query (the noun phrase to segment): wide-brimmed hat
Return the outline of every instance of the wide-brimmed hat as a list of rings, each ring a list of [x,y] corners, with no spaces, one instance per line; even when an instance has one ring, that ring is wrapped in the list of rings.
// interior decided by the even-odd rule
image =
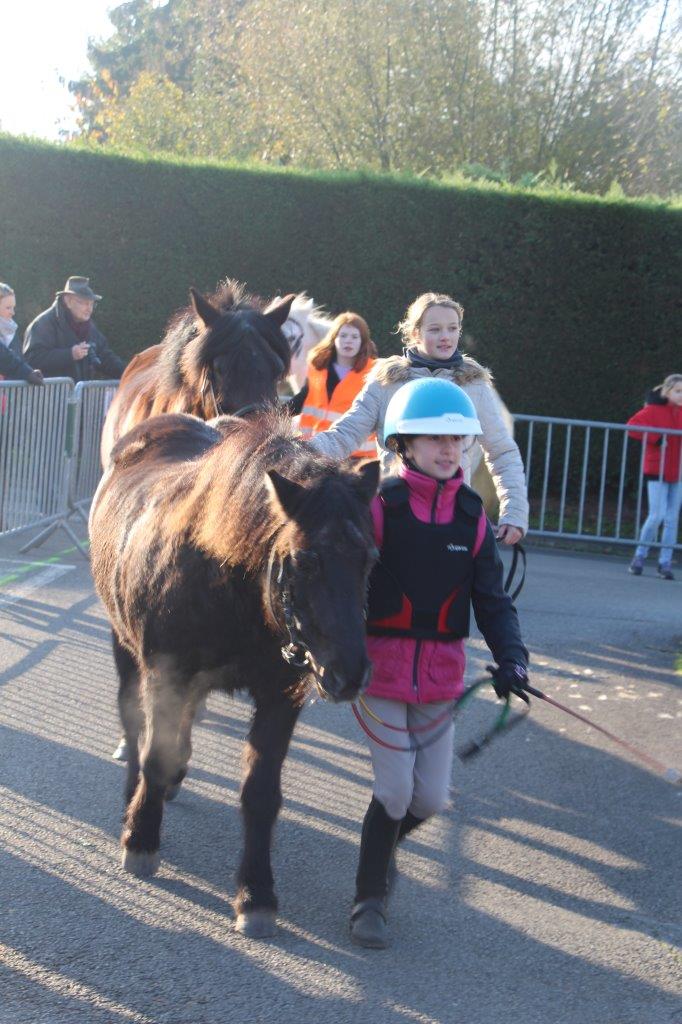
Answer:
[[[102,297],[94,292],[90,286],[88,277],[78,276],[72,276],[67,279],[64,289],[56,292],[56,296],[67,294],[71,294],[81,298],[96,301],[100,301]]]

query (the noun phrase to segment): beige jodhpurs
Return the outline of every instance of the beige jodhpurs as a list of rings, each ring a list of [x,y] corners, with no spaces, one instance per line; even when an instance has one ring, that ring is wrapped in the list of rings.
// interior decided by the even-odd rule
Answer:
[[[391,818],[402,819],[408,810],[417,818],[425,819],[441,811],[448,802],[453,755],[453,721],[435,742],[418,751],[396,751],[385,748],[367,736],[374,773],[373,792]],[[384,722],[404,728],[422,725],[439,717],[453,702],[411,704],[377,697],[365,696],[364,701],[376,716]],[[409,746],[411,738],[415,743],[426,742],[434,734],[429,730],[413,734],[391,730],[373,720],[360,706],[359,710],[371,731],[384,741],[397,746]],[[437,734],[445,727],[443,722],[433,730]]]

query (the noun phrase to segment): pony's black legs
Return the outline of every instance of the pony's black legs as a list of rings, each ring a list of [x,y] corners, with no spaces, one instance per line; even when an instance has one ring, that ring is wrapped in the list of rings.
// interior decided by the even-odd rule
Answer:
[[[283,693],[272,702],[257,701],[244,755],[244,772],[240,796],[245,833],[243,857],[237,874],[238,889],[235,902],[237,930],[252,937],[263,937],[274,934],[276,929],[275,920],[277,907],[271,863],[271,843],[273,826],[281,805],[281,769],[300,709]]]
[[[125,792],[126,807],[131,799],[137,785],[139,772],[138,739],[144,727],[144,716],[141,704],[139,671],[134,658],[120,643],[115,633],[112,630],[112,643],[115,662],[119,677],[118,703],[124,738],[128,752]]]
[[[205,703],[205,699],[194,698],[192,701],[183,705],[178,736],[178,749],[177,754],[178,760],[177,771],[168,786],[165,793],[165,799],[170,802],[177,796],[188,769],[188,764],[192,753],[191,738],[192,727],[197,716],[197,708],[200,703]]]
[[[149,672],[142,684],[146,723],[145,739],[140,755],[140,773],[137,786],[127,808],[121,841],[124,851],[122,861],[124,868],[140,876],[154,875],[159,863],[159,849],[164,797],[169,786],[184,773],[180,752],[180,726],[187,697],[186,689],[181,680],[171,680],[166,676]]]

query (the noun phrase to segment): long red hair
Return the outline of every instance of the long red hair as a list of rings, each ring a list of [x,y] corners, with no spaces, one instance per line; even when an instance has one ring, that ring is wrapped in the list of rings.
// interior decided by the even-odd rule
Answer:
[[[350,311],[346,311],[335,318],[329,331],[309,352],[308,361],[312,366],[319,370],[327,369],[336,358],[335,340],[341,328],[346,325],[354,327],[360,332],[361,342],[359,350],[355,358],[352,369],[358,371],[363,370],[369,359],[377,356],[377,349],[371,338],[367,322],[359,315]]]

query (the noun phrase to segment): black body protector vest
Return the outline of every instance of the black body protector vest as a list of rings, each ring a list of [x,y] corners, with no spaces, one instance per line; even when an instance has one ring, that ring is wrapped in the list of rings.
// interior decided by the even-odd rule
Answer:
[[[410,509],[408,486],[400,477],[385,479],[380,492],[384,508],[384,527],[380,561],[376,564],[370,578],[368,604],[367,633],[377,636],[396,636],[449,641],[469,636],[470,611],[473,570],[473,552],[483,502],[476,492],[462,483],[457,493],[454,518],[448,523],[429,523],[419,520]]]

